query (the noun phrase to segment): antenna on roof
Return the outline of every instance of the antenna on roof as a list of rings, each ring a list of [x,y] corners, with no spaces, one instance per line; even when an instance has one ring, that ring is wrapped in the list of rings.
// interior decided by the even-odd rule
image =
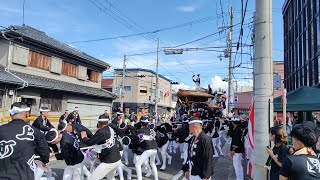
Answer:
[[[23,0],[23,23],[21,24],[25,25],[24,21],[25,7],[25,0]]]

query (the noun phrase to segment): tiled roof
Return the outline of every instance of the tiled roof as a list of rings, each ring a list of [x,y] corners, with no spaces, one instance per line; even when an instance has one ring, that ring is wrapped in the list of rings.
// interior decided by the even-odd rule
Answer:
[[[20,36],[22,36],[22,38],[26,37],[45,45],[67,53],[69,53],[78,57],[82,58],[87,61],[96,65],[102,66],[105,70],[109,68],[109,64],[105,62],[95,58],[89,55],[66,44],[52,38],[46,35],[46,33],[26,25],[21,26],[15,25],[16,26],[11,26],[7,29],[13,29],[10,31],[5,31],[10,34],[14,34]]]
[[[149,72],[155,75],[157,75],[155,74],[157,73],[152,70],[140,68],[127,68],[124,70],[129,71],[142,71]],[[160,77],[170,82],[173,82],[171,80],[160,74],[158,74],[159,76]],[[124,69],[114,69],[114,71],[121,71]]]
[[[113,79],[102,79],[102,84],[101,85],[103,89],[110,87],[112,87],[113,81]]]
[[[19,77],[25,81],[28,82],[28,87],[31,87],[47,89],[61,91],[74,93],[105,98],[115,98],[114,94],[108,91],[102,89],[89,87],[70,83],[51,79],[32,75],[24,74],[25,73],[11,72],[15,75]],[[0,67],[0,82],[11,84],[22,85],[23,81],[5,71],[4,67]]]

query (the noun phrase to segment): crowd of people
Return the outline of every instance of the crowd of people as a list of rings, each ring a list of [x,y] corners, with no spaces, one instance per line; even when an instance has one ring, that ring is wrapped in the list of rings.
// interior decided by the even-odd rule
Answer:
[[[268,146],[266,151],[269,157],[267,164],[270,168],[269,173],[270,180],[286,180],[290,179],[303,180],[309,180],[320,179],[320,129],[318,126],[318,124],[313,121],[302,121],[296,118],[291,122],[287,116],[286,123],[286,127],[283,127],[282,121],[277,121],[273,124],[276,126],[270,128],[269,133],[269,140],[273,142],[274,146],[272,148]]]
[[[153,179],[158,179],[158,171],[165,171],[172,161],[178,158],[184,159],[181,165],[181,171],[177,172],[173,179],[183,177],[190,180],[211,179],[214,172],[213,159],[224,155],[221,148],[223,144],[230,145],[230,154],[237,180],[243,180],[245,175],[242,158],[248,156],[246,137],[248,130],[248,119],[237,117],[227,118],[217,117],[199,116],[196,111],[189,111],[189,114],[183,113],[177,118],[155,124],[152,118],[145,116],[138,118],[132,113],[130,117],[134,121],[126,121],[122,112],[118,112],[116,117],[112,119],[107,111],[97,118],[97,129],[94,134],[87,128],[81,124],[78,107],[70,114],[66,113],[61,116],[59,125],[55,128],[48,119],[49,108],[40,108],[40,114],[31,126],[28,119],[30,108],[22,102],[12,104],[10,112],[12,119],[8,124],[0,126],[0,179],[12,179],[16,180],[23,179],[41,179],[45,172],[48,178],[52,177],[52,170],[48,164],[50,159],[63,160],[67,165],[64,170],[63,179],[83,179],[83,175],[89,180],[114,179],[117,175],[120,180],[132,178],[132,170],[128,168],[129,162],[133,162],[138,180],[142,180],[143,175],[147,177],[153,176]],[[266,151],[270,156],[270,180],[278,179],[282,180],[289,179],[319,179],[320,162],[316,155],[316,148],[320,149],[320,139],[316,132],[316,128],[308,122],[303,122],[294,126],[290,132],[292,139],[293,147],[287,145],[287,134],[281,126],[276,126],[270,129],[270,141],[274,141],[274,148],[267,147]],[[130,150],[134,155],[131,160],[128,155]]]

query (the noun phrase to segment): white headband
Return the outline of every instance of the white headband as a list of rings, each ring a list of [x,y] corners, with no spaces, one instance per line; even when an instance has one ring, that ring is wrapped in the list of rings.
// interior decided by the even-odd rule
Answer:
[[[97,118],[97,121],[100,122],[106,122],[110,121],[110,119],[104,118],[100,118],[102,119]]]
[[[15,106],[14,105],[10,111],[9,109],[10,114],[12,115],[24,112],[26,112],[30,111],[30,108],[29,107],[25,108],[20,108]]]
[[[188,123],[188,124],[199,123],[203,124],[202,120],[193,120]]]
[[[65,124],[65,126],[62,130],[61,128],[61,131],[65,131],[65,130],[67,127],[68,123],[64,120],[61,122]]]
[[[56,133],[56,137],[52,140],[50,141],[46,141],[49,143],[51,143],[57,140],[59,136],[59,134],[57,130],[56,129],[52,129],[49,131],[54,131]]]
[[[40,108],[39,111],[42,112],[49,112],[51,110],[47,109],[44,109]]]

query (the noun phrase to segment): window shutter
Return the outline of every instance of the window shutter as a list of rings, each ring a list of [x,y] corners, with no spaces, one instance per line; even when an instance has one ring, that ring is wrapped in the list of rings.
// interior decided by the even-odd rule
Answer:
[[[13,54],[12,63],[21,65],[26,66],[28,65],[28,59],[29,53],[29,49],[18,45],[13,45]]]
[[[61,74],[62,68],[62,60],[56,57],[52,57],[51,61],[51,65],[50,72],[57,73],[57,74]]]
[[[80,66],[79,64],[78,69],[78,77],[76,78],[83,80],[87,80],[87,68],[83,66]]]

